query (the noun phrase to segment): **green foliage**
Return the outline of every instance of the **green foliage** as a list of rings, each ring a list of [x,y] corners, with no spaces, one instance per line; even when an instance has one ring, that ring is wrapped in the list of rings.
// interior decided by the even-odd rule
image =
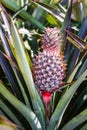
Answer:
[[[12,122],[16,124],[15,127],[17,130],[16,126],[17,125],[21,130],[26,130],[30,129],[35,130],[72,130],[76,129],[85,130],[87,127],[87,103],[86,105],[87,97],[87,42],[86,44],[87,38],[87,23],[86,2],[78,3],[79,2],[74,3],[70,0],[66,2],[59,0],[55,0],[51,1],[47,0],[36,1],[30,0],[23,1],[17,0],[1,0],[0,7],[0,73],[0,113],[1,117],[7,117]],[[32,64],[34,60],[34,56],[40,49],[40,45],[37,40],[40,39],[45,27],[54,27],[56,26],[62,29],[64,43],[62,46],[64,53],[64,57],[67,64],[66,77],[64,81],[66,83],[61,88],[61,92],[56,92],[53,96],[53,100],[51,104],[52,111],[51,112],[51,116],[49,120],[46,118],[46,114],[44,105],[38,89],[34,84],[32,72]],[[76,9],[76,6],[80,7],[76,10]],[[81,8],[81,3],[84,8]],[[82,9],[79,12],[79,8]],[[3,122],[5,123],[5,119]]]

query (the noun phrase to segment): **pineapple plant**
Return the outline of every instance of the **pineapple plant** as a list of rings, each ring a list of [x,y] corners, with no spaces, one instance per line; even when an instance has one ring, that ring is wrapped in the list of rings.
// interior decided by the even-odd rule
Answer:
[[[41,1],[32,1],[24,0],[26,1],[15,0],[1,0],[0,7],[0,120],[0,128],[5,127],[6,128],[26,130],[30,129],[35,130],[75,130],[73,129],[81,130],[85,130],[87,127],[87,107],[86,103],[87,99],[86,97],[87,91],[87,44],[87,25],[86,27],[87,19],[85,16],[87,15],[86,9],[87,1],[74,1],[70,0],[66,2],[65,0],[57,1],[51,1],[47,0]],[[77,6],[81,10],[79,15],[76,11]],[[39,38],[41,45],[37,42]],[[3,126],[1,125],[3,120]],[[37,4],[39,7],[38,9]]]
[[[65,75],[66,64],[65,63],[63,59],[63,55],[61,50],[62,36],[61,30],[57,28],[47,28],[45,29],[45,33],[42,37],[42,41],[41,39],[42,45],[42,47],[40,47],[44,50],[41,52],[39,52],[38,56],[36,56],[35,62],[33,66],[33,73],[36,86],[38,86],[40,90],[40,92],[42,96],[43,100],[45,104],[48,117],[50,116],[50,103],[52,96],[53,92],[56,91],[60,91],[60,88],[63,84],[62,80],[64,79]]]

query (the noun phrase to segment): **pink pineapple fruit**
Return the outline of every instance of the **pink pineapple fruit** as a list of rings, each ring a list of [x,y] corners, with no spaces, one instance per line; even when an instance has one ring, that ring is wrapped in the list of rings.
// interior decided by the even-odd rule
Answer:
[[[45,31],[43,35],[42,36],[42,41],[41,39],[42,47],[42,52],[39,52],[37,56],[36,57],[33,67],[33,72],[35,84],[39,88],[43,101],[45,105],[47,117],[49,118],[50,116],[50,102],[52,98],[53,92],[58,91],[60,91],[60,88],[63,84],[63,80],[65,77],[66,64],[63,58],[64,58],[63,54],[61,50],[61,43],[63,42],[62,37],[61,30],[57,28],[45,28]]]

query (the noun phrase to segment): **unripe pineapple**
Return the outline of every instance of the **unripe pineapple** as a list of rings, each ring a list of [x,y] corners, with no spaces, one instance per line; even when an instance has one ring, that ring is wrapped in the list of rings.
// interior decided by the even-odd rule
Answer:
[[[45,32],[42,37],[42,47],[43,51],[41,52],[39,52],[38,56],[36,56],[35,62],[33,66],[33,72],[35,84],[38,88],[39,86],[40,91],[42,95],[43,100],[46,108],[47,115],[49,116],[49,105],[52,95],[54,91],[59,91],[61,86],[63,83],[63,81],[62,81],[65,77],[66,64],[65,63],[63,59],[63,55],[61,51],[62,35],[60,29],[56,28],[47,28],[46,27]]]

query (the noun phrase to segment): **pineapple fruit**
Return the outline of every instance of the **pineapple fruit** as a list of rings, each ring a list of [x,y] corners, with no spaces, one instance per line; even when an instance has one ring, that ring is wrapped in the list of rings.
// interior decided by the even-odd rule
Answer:
[[[56,28],[45,28],[45,31],[43,35],[42,36],[41,42],[42,44],[42,52],[39,52],[39,53],[36,57],[33,67],[33,72],[35,84],[39,88],[42,98],[46,108],[46,113],[49,118],[50,116],[50,102],[52,98],[53,92],[56,91],[60,91],[60,88],[63,84],[63,80],[65,77],[66,64],[63,58],[64,58],[63,53],[61,50],[61,43],[63,42],[62,37],[62,35],[61,30],[55,27]]]

